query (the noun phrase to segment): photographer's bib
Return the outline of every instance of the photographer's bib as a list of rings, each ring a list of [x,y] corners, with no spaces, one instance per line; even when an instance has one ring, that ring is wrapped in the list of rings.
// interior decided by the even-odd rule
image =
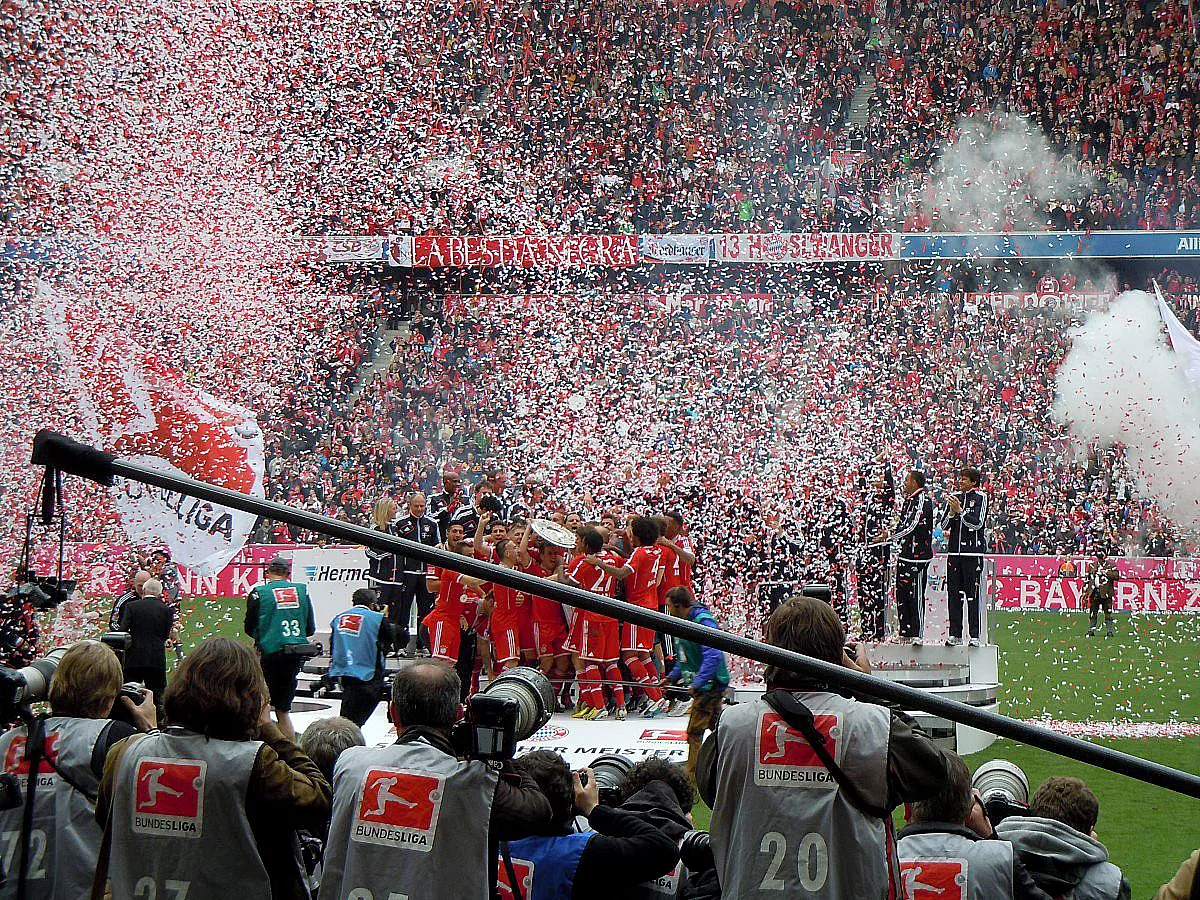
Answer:
[[[725,709],[718,730],[717,792],[711,824],[711,843],[724,896],[741,898],[760,897],[819,898],[823,900],[877,900],[899,896],[897,867],[889,822],[861,813],[848,799],[807,741],[762,699]],[[826,693],[800,693],[796,695],[813,711],[815,728],[824,735],[830,755],[870,805],[886,805],[890,713],[887,708]]]
[[[38,766],[26,880],[27,900],[88,896],[103,831],[95,820],[94,801],[74,788],[44,758]],[[52,760],[74,783],[94,797],[99,783],[90,765],[97,740],[111,720],[52,717],[45,721],[44,755]],[[8,879],[0,889],[0,898],[7,900],[16,896],[22,851],[23,805],[0,813],[0,859]],[[0,736],[0,758],[5,772],[16,776],[24,804],[30,769],[26,728],[18,727]]]
[[[193,900],[228,897],[233,893],[244,898],[271,897],[271,885],[244,808],[252,769],[263,744],[259,741],[222,741],[179,729],[131,740],[121,759],[114,789],[110,872],[114,898],[183,897]]]
[[[904,836],[896,843],[906,900],[1002,900],[1013,897],[1014,848],[1012,844],[1002,840],[972,840],[965,836],[942,832],[929,832]]]
[[[378,748],[350,748],[340,756],[334,773],[332,822],[326,849],[320,900],[396,900],[489,900],[489,825],[498,776],[480,761],[462,762],[420,740]]]

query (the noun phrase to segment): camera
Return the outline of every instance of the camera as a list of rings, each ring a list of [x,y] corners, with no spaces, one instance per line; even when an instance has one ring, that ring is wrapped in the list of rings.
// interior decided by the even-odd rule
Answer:
[[[137,706],[145,699],[146,693],[145,685],[138,682],[126,682],[119,690],[118,697],[126,697]]]
[[[479,500],[479,507],[484,511],[497,515],[503,510],[503,501],[497,496],[493,494],[482,494]]]
[[[710,841],[710,832],[693,830],[685,833],[680,842],[680,860],[689,872],[700,872],[715,868],[715,861]]]
[[[6,722],[15,719],[21,707],[45,699],[49,685],[59,662],[68,650],[64,647],[60,647],[25,667],[18,669],[0,667],[0,715]]]
[[[76,581],[63,579],[53,576],[39,576],[32,572],[27,572],[20,583],[12,585],[3,595],[3,599],[10,602],[27,603],[34,609],[41,610],[53,609],[66,600],[78,585]]]
[[[1006,760],[992,760],[981,765],[976,771],[972,779],[972,787],[979,792],[987,817],[994,827],[1009,816],[1022,815],[1028,811],[1029,789],[1028,778],[1020,767]]]
[[[111,631],[104,633],[101,637],[101,642],[112,650],[122,664],[124,665],[125,655],[132,645],[132,637],[130,633],[118,631]]]
[[[612,807],[620,805],[625,780],[633,765],[632,761],[626,757],[618,754],[608,754],[596,758],[588,766],[593,772],[598,789],[600,803]]]
[[[832,589],[830,585],[822,583],[806,583],[799,585],[799,592],[804,596],[823,601],[827,603],[832,603]]]
[[[507,670],[490,682],[484,690],[468,698],[466,716],[452,728],[451,742],[459,756],[485,761],[504,761],[514,757],[517,743],[528,738],[550,719],[554,706],[553,690],[548,678],[539,670],[522,666]]]

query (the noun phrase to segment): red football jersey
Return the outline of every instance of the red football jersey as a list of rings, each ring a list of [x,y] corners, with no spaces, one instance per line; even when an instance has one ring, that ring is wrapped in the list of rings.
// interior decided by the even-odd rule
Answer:
[[[558,629],[566,630],[566,621],[561,604],[556,601],[537,596],[532,596],[532,613],[534,621],[543,629],[551,631]],[[524,571],[537,577],[546,578],[551,574],[545,571],[538,560],[533,559]]]
[[[662,570],[662,546],[655,545],[650,547],[640,546],[635,549],[624,566],[632,571],[626,582],[626,595],[629,602],[651,609],[659,609],[657,586]]]
[[[464,602],[463,597],[465,589],[459,580],[461,574],[434,566],[429,566],[428,571],[429,577],[439,578],[440,584],[433,612],[441,616],[456,621],[464,614]]]

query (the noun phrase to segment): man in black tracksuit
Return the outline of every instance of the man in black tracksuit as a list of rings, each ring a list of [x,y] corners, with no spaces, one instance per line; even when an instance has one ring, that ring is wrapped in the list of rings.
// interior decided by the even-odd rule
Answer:
[[[979,488],[981,477],[979,470],[971,467],[963,467],[957,475],[959,493],[950,496],[943,522],[943,528],[948,540],[947,590],[950,632],[947,645],[959,644],[963,639],[963,605],[967,606],[970,641],[971,646],[979,646],[981,627],[979,589],[984,556],[988,549],[985,527],[988,505],[987,497]]]
[[[903,484],[905,497],[896,531],[892,534],[891,539],[897,550],[896,600],[900,639],[920,643],[923,626],[925,591],[928,566],[933,557],[932,540],[933,518],[933,505],[925,489],[926,478],[923,472],[915,470],[908,473]]]
[[[426,581],[426,565],[419,559],[396,555],[395,560],[397,580],[400,586],[394,597],[394,602],[388,602],[388,617],[398,635],[396,647],[403,653],[410,640],[409,625],[411,607],[415,599],[418,611],[417,653],[427,652],[429,645],[427,629],[420,623],[433,608],[434,596],[428,589]],[[417,492],[408,497],[406,510],[392,523],[391,530],[396,536],[433,547],[438,544],[439,527],[437,521],[426,514],[426,499],[424,494]]]

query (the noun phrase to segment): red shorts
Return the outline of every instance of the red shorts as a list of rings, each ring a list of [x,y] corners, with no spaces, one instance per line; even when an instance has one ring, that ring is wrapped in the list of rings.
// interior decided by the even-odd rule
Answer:
[[[621,637],[620,648],[623,652],[628,651],[632,652],[647,653],[652,651],[654,644],[655,633],[653,629],[643,628],[626,622],[621,624]]]
[[[459,622],[449,619],[426,617],[425,623],[429,631],[431,657],[439,659],[457,663],[460,651],[461,633]]]
[[[515,623],[502,624],[493,622],[490,637],[492,648],[493,661],[498,662],[508,660],[519,660],[521,654],[520,627]]]
[[[549,627],[535,621],[532,626],[536,651],[538,656],[560,656],[569,655],[563,646],[566,635],[561,626]]]
[[[566,649],[586,660],[604,662],[617,660],[619,656],[619,624],[616,620],[608,619],[601,621],[591,620],[585,615],[578,616],[565,645]]]
[[[533,619],[531,607],[528,600],[523,606],[518,608],[519,636],[519,643],[522,653],[536,654],[536,642],[533,627]]]

